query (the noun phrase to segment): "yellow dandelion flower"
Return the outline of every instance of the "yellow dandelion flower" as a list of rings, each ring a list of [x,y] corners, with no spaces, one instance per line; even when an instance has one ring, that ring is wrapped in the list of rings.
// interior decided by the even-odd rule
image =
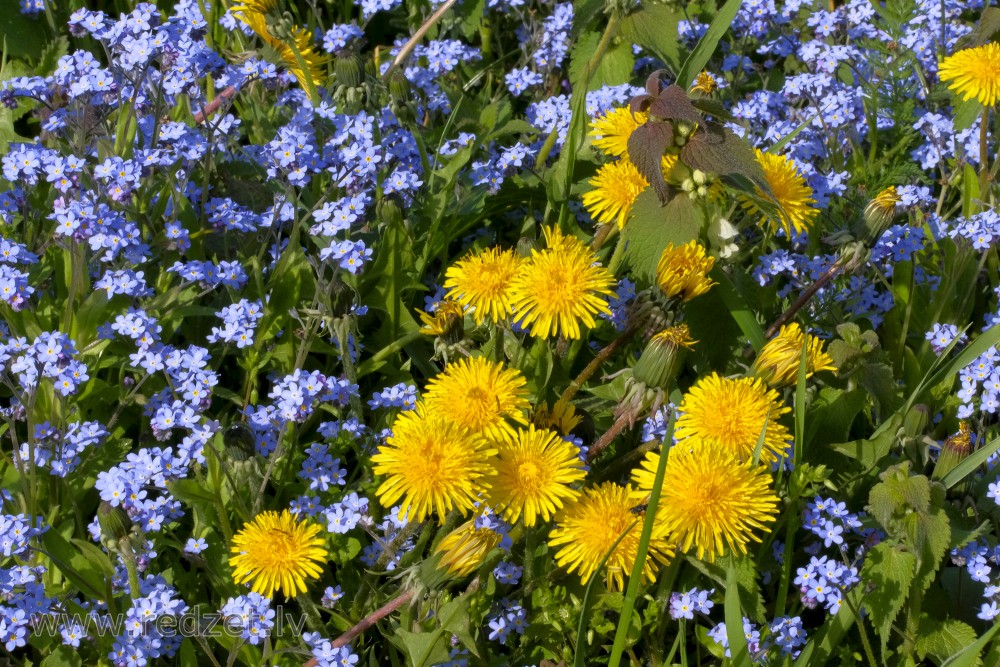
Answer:
[[[1000,44],[993,42],[980,46],[962,50],[944,59],[939,65],[938,76],[943,81],[952,81],[948,88],[963,96],[963,101],[975,97],[983,106],[992,107],[1000,100]]]
[[[530,407],[527,397],[526,380],[518,370],[505,368],[501,362],[492,362],[483,357],[462,359],[449,365],[427,385],[423,399],[428,411],[445,420],[469,431],[498,441],[508,434],[512,435],[514,431],[508,420],[527,425],[524,411]]]
[[[682,441],[669,451],[656,520],[668,538],[682,552],[695,550],[698,558],[710,561],[723,554],[726,547],[732,552],[745,553],[749,541],[761,541],[755,531],[766,531],[768,523],[773,522],[778,508],[778,498],[770,487],[771,478],[766,467],[748,461],[742,462],[728,449],[716,443],[694,444]],[[640,490],[648,495],[654,483],[659,454],[649,453],[640,470],[633,473],[633,478]]]
[[[618,227],[622,229],[630,214],[632,207],[637,197],[649,184],[629,160],[622,159],[615,162],[603,165],[588,183],[594,188],[583,194],[582,201],[587,211],[598,223],[607,224],[617,222]]]
[[[761,224],[769,224],[772,228],[781,227],[788,236],[808,230],[820,213],[812,206],[815,202],[812,189],[801,175],[792,161],[786,157],[765,152],[755,149],[756,155],[774,199],[779,207],[777,220],[762,214],[760,218]],[[743,198],[743,208],[753,215],[759,212],[758,208],[749,198]],[[758,189],[758,193],[762,198],[765,194]]]
[[[252,583],[252,591],[271,599],[277,590],[290,598],[306,591],[307,580],[319,578],[323,571],[321,565],[328,557],[324,538],[319,536],[320,525],[309,521],[300,521],[296,515],[285,510],[280,513],[272,511],[263,512],[249,522],[233,537],[229,562],[233,570],[233,579],[238,584]]]
[[[508,317],[511,311],[511,289],[513,281],[520,269],[522,261],[512,250],[502,250],[498,248],[492,248],[460,260],[447,269],[444,286],[448,291],[447,296],[472,309],[476,323],[480,324],[487,318],[496,323],[503,321]]]
[[[639,112],[633,115],[628,107],[621,107],[610,110],[602,116],[594,119],[591,123],[592,129],[590,136],[595,137],[593,145],[610,156],[621,157],[628,155],[628,140],[634,130],[646,122],[648,114],[644,112]]]
[[[807,346],[806,372],[808,377],[819,371],[827,370],[836,371],[832,358],[823,349],[823,340],[808,334],[804,334],[796,322],[781,328],[780,332],[763,347],[755,360],[752,368],[753,374],[774,388],[779,388],[794,385],[797,381],[803,345]]]
[[[555,229],[545,231],[549,247],[542,252],[532,250],[532,256],[514,282],[512,302],[517,323],[530,330],[531,335],[541,337],[560,335],[573,340],[581,337],[580,325],[595,326],[594,313],[611,314],[606,297],[613,293],[614,277],[607,269],[597,263],[597,257],[575,237],[564,236]]]
[[[708,95],[715,91],[719,85],[715,79],[707,70],[704,70],[698,74],[690,90],[694,92],[696,91]]]
[[[276,34],[275,30],[268,25],[268,15],[276,12],[278,0],[245,0],[244,3],[231,7],[231,13],[252,29],[261,39],[278,53],[286,69],[294,75],[314,103],[314,92],[323,78],[323,66],[327,60],[326,56],[316,51],[311,32],[299,26],[292,26],[284,30],[285,34]]]
[[[679,296],[684,302],[707,292],[715,283],[706,276],[714,266],[715,259],[708,256],[703,246],[693,240],[676,248],[671,242],[664,250],[657,265],[657,283],[664,295],[670,298]]]
[[[402,498],[400,517],[420,522],[436,511],[441,522],[450,510],[456,509],[463,513],[471,511],[479,497],[490,487],[486,477],[494,473],[487,459],[497,452],[484,438],[431,411],[421,402],[415,410],[403,412],[394,421],[391,435],[372,458],[375,474],[387,476],[376,492],[383,507],[392,507]]]
[[[559,515],[556,526],[550,533],[549,546],[558,550],[555,555],[557,563],[569,571],[578,573],[583,583],[588,582],[603,558],[624,532],[625,536],[611,554],[606,566],[606,579],[609,589],[622,590],[623,577],[630,573],[636,559],[642,526],[641,516],[632,511],[636,506],[627,488],[608,482],[601,485],[587,489]],[[666,563],[674,553],[663,528],[656,522],[649,544],[649,551],[643,569],[644,579],[648,582],[654,581],[659,564]]]
[[[451,573],[460,576],[468,575],[481,566],[486,557],[500,542],[502,538],[501,534],[489,528],[477,528],[476,519],[472,519],[448,534],[438,545],[435,549],[435,553],[439,554],[441,558],[440,563]]]
[[[423,325],[420,330],[422,334],[444,337],[454,342],[461,340],[464,335],[464,314],[462,306],[454,301],[446,300],[440,302],[433,314],[418,310]]]
[[[785,426],[779,423],[780,416],[791,409],[781,404],[778,393],[756,378],[727,379],[715,373],[699,380],[684,396],[678,410],[681,416],[677,419],[675,433],[678,440],[684,440],[691,446],[707,443],[717,443],[742,461],[751,459],[766,422],[767,427],[761,453],[761,461],[768,464],[784,456],[790,436]]]
[[[562,508],[564,500],[573,499],[580,493],[569,485],[584,479],[585,474],[577,447],[550,430],[537,429],[532,424],[526,430],[522,429],[513,437],[499,443],[499,455],[495,466],[497,473],[490,490],[490,505],[496,508],[512,525],[523,515],[525,526],[534,526],[538,519],[548,521],[556,511]]]
[[[583,421],[583,416],[576,413],[575,406],[570,402],[560,399],[554,403],[550,411],[547,402],[537,404],[533,417],[533,421],[539,428],[553,428],[566,436]]]

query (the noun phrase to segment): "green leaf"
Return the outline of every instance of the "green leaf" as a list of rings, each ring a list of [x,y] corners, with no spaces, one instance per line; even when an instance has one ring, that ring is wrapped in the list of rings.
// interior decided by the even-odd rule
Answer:
[[[96,600],[105,600],[107,592],[106,579],[100,567],[96,565],[85,555],[71,544],[57,530],[47,530],[42,539],[43,553],[51,560],[56,569],[60,571],[73,586],[89,597]]]
[[[871,584],[869,591],[865,596],[864,603],[868,610],[876,631],[882,642],[883,654],[888,643],[892,626],[898,614],[905,604],[916,569],[916,556],[901,545],[890,542],[883,542],[872,548],[862,567],[862,580]]]
[[[979,663],[979,656],[984,647],[989,643],[1000,628],[1000,623],[995,623],[991,628],[974,642],[954,654],[945,661],[941,663],[940,667],[976,667]]]
[[[41,55],[43,47],[47,42],[47,30],[44,22],[39,16],[29,17],[19,12],[15,7],[8,4],[6,9],[0,13],[0,33],[3,37],[7,57],[36,59]]]
[[[755,350],[759,351],[766,342],[764,331],[754,312],[750,307],[745,297],[737,291],[736,287],[728,275],[720,267],[715,266],[709,276],[718,284],[714,289],[718,293],[732,317]]]
[[[82,660],[78,651],[66,645],[59,645],[40,663],[41,667],[81,667]]]
[[[870,438],[834,444],[830,448],[856,460],[866,470],[871,470],[889,453],[903,423],[903,416],[897,412],[879,426]]]
[[[966,39],[965,44],[969,47],[980,46],[989,42],[995,41],[995,37],[1000,30],[1000,8],[994,7],[987,7],[983,11],[975,28]]]
[[[727,572],[724,609],[726,628],[731,656],[731,662],[734,667],[750,667],[751,663],[747,641],[743,628],[738,579],[735,563],[731,561]]]
[[[836,615],[813,634],[794,663],[794,667],[822,667],[826,665],[834,651],[839,647],[847,633],[859,620],[854,611],[860,605],[863,593],[862,587],[856,587],[847,593],[845,599]]]
[[[677,77],[677,84],[685,89],[689,88],[696,76],[704,69],[717,47],[718,43],[728,30],[742,4],[742,0],[728,0],[716,15],[705,34],[685,61]]]
[[[827,445],[832,442],[843,442],[849,435],[851,427],[857,415],[861,413],[866,403],[866,392],[859,389],[847,391],[831,387],[824,387],[819,392],[810,409],[806,439],[807,446]]]
[[[627,83],[631,80],[634,63],[630,42],[623,40],[616,45],[609,47],[605,52],[591,78],[588,90],[595,90],[604,86],[612,86]],[[601,36],[595,32],[587,32],[578,39],[572,49],[569,73],[571,82],[582,81],[584,71],[590,59],[597,49]]]
[[[48,76],[54,72],[58,64],[58,60],[63,56],[67,54],[69,50],[69,41],[65,35],[61,35],[55,39],[49,41],[45,46],[38,60],[35,70],[35,74],[39,76]]]
[[[620,29],[625,41],[639,45],[657,57],[676,71],[680,60],[680,54],[677,25],[683,15],[677,8],[661,4],[647,4],[640,9],[629,14],[621,23]]]
[[[470,596],[461,596],[450,601],[441,607],[435,617],[439,627],[429,632],[416,633],[397,628],[394,637],[394,643],[400,644],[410,658],[410,666],[419,667],[446,662],[450,659],[450,639],[455,629],[465,622],[467,628]]]
[[[923,660],[930,654],[938,664],[976,641],[977,635],[974,629],[961,621],[951,619],[945,620],[936,619],[924,616],[921,620],[918,631],[918,638],[915,646],[918,657]],[[978,657],[974,664],[979,664]]]
[[[651,284],[655,281],[657,265],[664,249],[671,243],[677,246],[698,238],[705,221],[703,211],[685,195],[678,195],[662,206],[654,190],[646,188],[636,200],[631,215],[622,232],[622,241],[627,244],[624,253],[624,260],[638,278]]]

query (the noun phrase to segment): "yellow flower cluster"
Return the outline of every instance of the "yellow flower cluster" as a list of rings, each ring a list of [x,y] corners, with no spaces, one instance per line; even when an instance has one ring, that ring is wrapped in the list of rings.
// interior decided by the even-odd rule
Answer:
[[[470,309],[477,324],[487,321],[498,324],[510,319],[537,337],[561,336],[572,339],[581,337],[581,326],[594,327],[597,313],[610,313],[606,296],[613,293],[614,278],[610,272],[598,263],[595,254],[577,238],[564,235],[553,227],[544,230],[547,246],[543,251],[532,250],[530,258],[521,258],[511,250],[489,249],[463,259],[446,270],[447,298]]]

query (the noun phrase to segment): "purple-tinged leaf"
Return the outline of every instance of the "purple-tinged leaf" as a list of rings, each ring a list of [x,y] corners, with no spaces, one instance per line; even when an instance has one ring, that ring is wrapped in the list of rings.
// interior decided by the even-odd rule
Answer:
[[[666,149],[673,144],[673,128],[671,123],[662,121],[654,121],[650,120],[633,131],[628,141],[628,152],[629,158],[640,172],[653,187],[659,197],[661,203],[665,203],[669,197],[670,191],[662,173],[661,161]]]

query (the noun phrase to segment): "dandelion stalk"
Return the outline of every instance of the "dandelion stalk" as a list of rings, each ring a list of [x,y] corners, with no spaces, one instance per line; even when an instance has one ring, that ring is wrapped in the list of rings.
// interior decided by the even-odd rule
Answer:
[[[417,30],[400,50],[386,71],[383,76],[383,80],[388,81],[395,70],[406,60],[422,39],[427,32],[437,23],[452,6],[456,4],[457,0],[446,0]]]
[[[387,616],[406,604],[414,597],[414,591],[410,590],[401,594],[375,611],[364,618],[346,632],[332,642],[333,648],[338,648],[344,646],[350,642],[355,638]],[[315,659],[307,663],[306,667],[314,667],[317,663]]]

